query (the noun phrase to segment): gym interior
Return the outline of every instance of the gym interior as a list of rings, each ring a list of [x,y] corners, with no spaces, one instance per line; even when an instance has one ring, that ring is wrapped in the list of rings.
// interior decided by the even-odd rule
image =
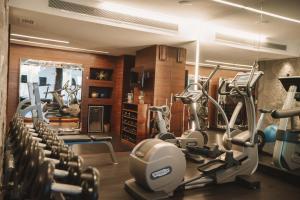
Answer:
[[[300,103],[300,1],[291,0],[110,0],[0,0],[0,9],[0,192],[0,199],[47,199],[122,200],[139,199],[148,200],[171,199],[207,200],[228,199],[254,199],[275,200],[279,199],[300,200],[300,194]]]

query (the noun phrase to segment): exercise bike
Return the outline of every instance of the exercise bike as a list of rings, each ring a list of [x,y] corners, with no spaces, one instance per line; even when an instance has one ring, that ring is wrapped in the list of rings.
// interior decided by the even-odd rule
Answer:
[[[223,149],[224,153],[219,156],[215,159],[207,159],[205,163],[197,167],[199,174],[189,180],[184,178],[186,170],[186,161],[183,152],[173,144],[156,139],[148,139],[141,142],[134,148],[129,157],[129,166],[130,172],[133,178],[125,182],[125,190],[134,197],[140,199],[147,199],[151,200],[164,199],[172,196],[175,190],[179,188],[189,189],[197,187],[202,187],[206,185],[214,183],[219,184],[235,181],[239,177],[244,175],[248,176],[254,173],[258,165],[258,152],[255,138],[256,132],[256,122],[255,107],[251,90],[264,72],[256,71],[256,64],[252,69],[250,73],[238,73],[230,84],[230,94],[235,95],[239,94],[244,98],[247,114],[248,126],[248,130],[242,132],[231,138],[231,133],[228,120],[224,111],[218,103],[202,88],[203,94],[207,96],[209,100],[213,103],[222,114],[226,123],[226,131],[223,138],[224,147]],[[216,73],[219,67],[215,67],[213,74]]]
[[[150,122],[150,138],[155,138],[163,140],[172,139],[174,139],[176,136],[174,134],[170,133],[170,108],[166,105],[162,105],[164,106],[149,106],[148,109],[148,115],[150,115],[152,113],[154,115],[152,120]]]

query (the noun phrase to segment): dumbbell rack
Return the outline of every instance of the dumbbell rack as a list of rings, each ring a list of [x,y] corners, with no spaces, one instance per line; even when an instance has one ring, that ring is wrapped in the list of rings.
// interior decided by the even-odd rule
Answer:
[[[140,141],[146,138],[147,134],[147,128],[146,124],[147,120],[147,111],[148,105],[146,104],[141,104],[123,103],[122,114],[121,134],[121,138],[122,142],[123,143],[129,146],[134,146]]]
[[[85,199],[94,200],[98,199],[99,172],[96,168],[90,167],[83,169],[83,159],[72,151],[68,146],[64,144],[64,141],[58,138],[56,133],[50,130],[46,124],[42,122],[38,122],[34,123],[34,129],[28,127],[24,122],[24,118],[16,114],[11,123],[5,141],[4,178],[4,197],[8,199],[46,199],[50,200],[54,194],[60,194],[65,199]]]

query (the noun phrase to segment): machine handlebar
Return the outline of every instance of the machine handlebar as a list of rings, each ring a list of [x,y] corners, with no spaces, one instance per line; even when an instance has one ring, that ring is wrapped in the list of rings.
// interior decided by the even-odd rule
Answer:
[[[274,110],[271,114],[272,117],[276,119],[285,118],[293,117],[296,116],[300,116],[300,107],[291,109],[283,110]]]
[[[169,111],[169,107],[165,105],[163,106],[149,106],[149,108],[148,109],[153,112],[168,112]]]
[[[228,95],[231,93],[229,92],[222,92],[222,89],[224,85],[224,84],[227,82],[223,79],[218,89],[218,93],[221,95]]]

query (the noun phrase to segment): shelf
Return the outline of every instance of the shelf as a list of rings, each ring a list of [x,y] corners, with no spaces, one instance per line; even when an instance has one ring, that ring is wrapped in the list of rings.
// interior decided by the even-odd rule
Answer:
[[[130,124],[126,123],[123,122],[123,126],[124,125],[130,126],[136,128],[138,127],[135,125]]]
[[[111,98],[88,98],[87,100],[88,104],[99,105],[112,105],[113,103],[113,99]]]
[[[133,147],[136,144],[143,139],[146,138],[147,132],[147,125],[146,121],[147,115],[147,109],[148,105],[146,104],[136,104],[124,102],[123,103],[121,129],[121,139],[122,143],[126,144]],[[124,115],[127,111],[129,115]]]
[[[98,68],[92,67],[94,68],[90,68],[89,78],[92,80],[98,80],[107,81],[111,81],[113,80],[113,76],[114,70],[110,68]]]
[[[122,117],[129,119],[137,121],[137,119],[135,118],[130,117],[122,115],[124,116]]]
[[[90,79],[87,81],[87,85],[89,86],[104,87],[112,87],[114,86],[114,82],[113,81],[109,81],[99,80]]]
[[[136,133],[132,133],[123,129],[121,130],[129,134],[136,136],[137,134]]]
[[[133,103],[123,102],[123,104],[127,104],[137,106],[137,104]]]
[[[109,87],[105,87],[101,86],[100,87],[94,86],[90,86],[89,89],[89,98],[106,99],[108,99],[112,97],[113,88]],[[98,97],[93,97],[93,94],[96,94],[97,96]]]
[[[97,69],[102,70],[100,69],[107,70],[114,70],[114,67],[112,66],[92,66],[94,67],[90,67],[90,69]]]
[[[126,111],[136,113],[138,112],[136,110],[124,109],[124,108],[121,110]]]

